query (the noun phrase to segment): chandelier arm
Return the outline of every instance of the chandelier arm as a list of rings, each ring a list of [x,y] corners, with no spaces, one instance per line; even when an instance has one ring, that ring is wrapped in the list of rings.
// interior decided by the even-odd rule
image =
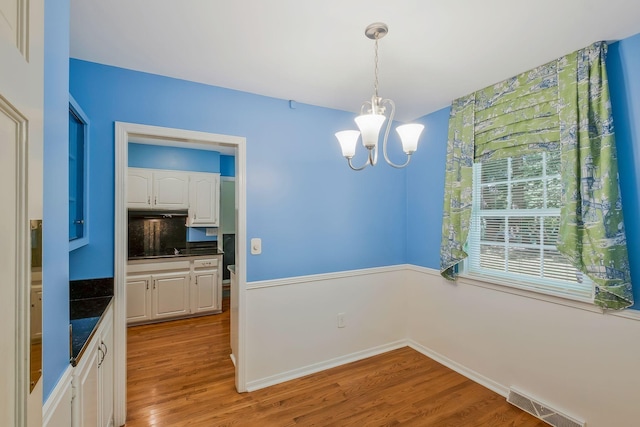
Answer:
[[[367,161],[363,166],[359,167],[355,167],[352,163],[352,159],[350,156],[348,159],[347,157],[348,164],[351,169],[355,171],[360,171],[366,168],[370,163],[369,159],[367,159]]]
[[[392,100],[388,99],[384,99],[381,103],[383,104],[387,103],[391,106],[391,110],[386,129],[383,141],[383,153],[385,161],[391,166],[395,168],[402,168],[409,164],[411,154],[407,154],[407,159],[405,163],[400,165],[395,163],[390,160],[387,152],[387,148],[388,136],[390,131],[391,125],[395,115],[395,104]]]

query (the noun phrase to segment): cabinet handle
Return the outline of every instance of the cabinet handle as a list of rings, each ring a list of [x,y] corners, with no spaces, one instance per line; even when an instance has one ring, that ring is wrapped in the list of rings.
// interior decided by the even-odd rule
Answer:
[[[154,280],[153,283],[153,289],[156,289],[156,280]]]
[[[148,202],[147,202],[149,206],[151,203],[150,196],[148,196]]]
[[[157,196],[155,196],[154,203],[155,204],[157,205]]]
[[[98,350],[101,355],[99,356],[98,367],[99,368],[102,364],[104,360],[104,350],[103,352],[101,345],[100,347],[99,345]]]
[[[146,281],[146,290],[149,290],[149,283],[150,282]]]

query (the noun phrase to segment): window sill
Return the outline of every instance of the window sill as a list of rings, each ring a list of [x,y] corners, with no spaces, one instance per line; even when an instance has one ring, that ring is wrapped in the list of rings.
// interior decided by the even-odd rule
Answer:
[[[493,279],[481,277],[466,273],[461,273],[458,277],[458,281],[467,285],[477,286],[501,292],[508,293],[534,299],[575,308],[601,314],[607,312],[587,299],[582,299],[578,297],[574,298],[566,295],[554,295],[550,293],[546,293],[540,292],[504,282],[497,279]]]
[[[69,241],[69,252],[73,251],[89,244],[89,240],[88,236],[86,236],[82,238]]]

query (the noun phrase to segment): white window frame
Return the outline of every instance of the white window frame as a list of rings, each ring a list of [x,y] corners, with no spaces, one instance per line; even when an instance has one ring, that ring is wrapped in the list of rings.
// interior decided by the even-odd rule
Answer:
[[[473,192],[472,213],[469,234],[465,247],[469,255],[461,265],[461,276],[472,279],[517,289],[593,304],[594,300],[594,288],[593,283],[584,273],[582,277],[583,283],[572,283],[567,281],[530,277],[522,274],[494,271],[480,268],[479,259],[473,257],[474,251],[471,247],[475,244],[480,245],[480,232],[481,228],[478,222],[482,216],[503,217],[560,216],[560,208],[548,208],[531,210],[519,209],[510,209],[511,203],[510,193],[511,185],[511,174],[509,173],[507,179],[507,209],[499,210],[482,210],[480,205],[481,201],[481,163],[474,163],[473,170]],[[543,168],[541,179],[547,179],[546,168]],[[556,247],[549,245],[543,245],[541,249],[553,249]],[[511,158],[509,158],[509,172],[511,169]],[[505,241],[505,249],[510,245]],[[545,200],[547,195],[545,186]],[[480,252],[478,247],[476,253]],[[519,243],[519,247],[524,246]]]
[[[70,93],[69,96],[69,110],[73,112],[84,124],[84,149],[83,156],[84,156],[83,175],[83,237],[69,241],[69,252],[89,244],[89,175],[88,171],[89,167],[89,133],[90,123],[88,117]]]

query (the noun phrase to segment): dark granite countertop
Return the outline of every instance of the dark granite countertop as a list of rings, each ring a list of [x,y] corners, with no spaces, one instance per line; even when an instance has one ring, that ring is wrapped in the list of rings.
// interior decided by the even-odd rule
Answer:
[[[71,337],[70,350],[70,363],[75,367],[82,356],[87,344],[92,338],[103,315],[113,298],[113,278],[105,278],[103,279],[91,279],[74,281],[70,282],[70,333]]]
[[[162,259],[179,258],[201,256],[211,256],[224,255],[224,252],[218,249],[213,249],[209,251],[189,251],[181,252],[177,254],[167,255],[166,254],[160,255],[153,255],[133,256],[128,258],[129,261],[137,260],[154,259]]]

